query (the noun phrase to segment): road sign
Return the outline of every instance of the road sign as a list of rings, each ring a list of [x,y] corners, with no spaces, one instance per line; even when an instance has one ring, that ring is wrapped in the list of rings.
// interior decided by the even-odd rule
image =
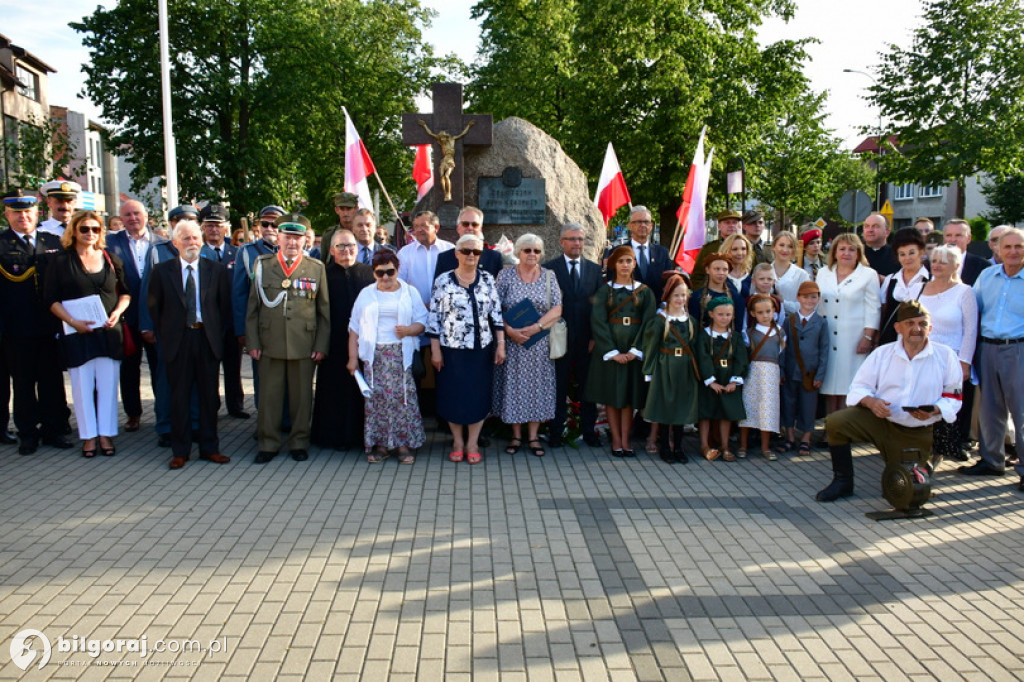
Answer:
[[[887,199],[879,212],[882,215],[886,218],[887,223],[891,226],[894,212],[890,202]]]
[[[851,190],[844,193],[839,202],[838,209],[841,217],[848,222],[853,223],[858,223],[864,220],[871,212],[871,198],[864,192],[860,190]]]

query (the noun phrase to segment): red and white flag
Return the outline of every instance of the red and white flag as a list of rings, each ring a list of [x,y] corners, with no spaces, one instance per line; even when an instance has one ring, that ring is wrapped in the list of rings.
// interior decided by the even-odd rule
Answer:
[[[606,226],[619,208],[631,202],[624,178],[611,142],[609,142],[595,196],[594,203],[603,215]]]
[[[344,190],[357,195],[360,208],[374,209],[370,195],[368,178],[376,171],[365,146],[360,138],[346,109],[343,107],[346,123],[345,166]]]
[[[706,125],[700,136],[683,193],[682,204],[676,213],[683,236],[673,260],[688,273],[692,273],[698,253],[706,240],[706,222],[705,209],[714,149],[709,153],[705,162],[704,155],[704,137],[706,130]]]
[[[432,145],[428,144],[421,144],[414,147],[416,151],[413,168],[412,176],[417,186],[417,202],[421,200],[430,190],[434,186],[434,182],[432,158]]]

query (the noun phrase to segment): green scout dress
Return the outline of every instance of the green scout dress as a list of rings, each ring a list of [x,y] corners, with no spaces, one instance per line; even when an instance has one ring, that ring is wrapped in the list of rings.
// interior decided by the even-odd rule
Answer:
[[[631,286],[606,284],[599,288],[595,295],[591,318],[594,347],[592,352],[585,394],[585,400],[617,408],[632,406],[638,407],[643,404],[645,387],[640,359],[622,365],[603,357],[610,352],[627,353],[632,348],[642,351],[640,334],[645,322],[655,314],[656,307],[654,295],[650,288],[640,283],[635,283]]]
[[[746,417],[742,396],[742,385],[733,392],[717,394],[703,382],[712,377],[723,386],[730,382],[731,377],[745,377],[748,367],[748,355],[744,340],[738,332],[732,331],[726,337],[712,336],[710,328],[706,327],[698,334],[697,349],[698,365],[701,375],[699,402],[700,419],[724,419],[730,421],[737,421]]]
[[[644,358],[642,367],[643,375],[651,377],[644,412],[645,419],[651,422],[674,425],[695,424],[698,419],[698,391],[699,381],[696,364],[695,349],[698,330],[690,316],[669,319],[665,311],[659,311],[645,326],[642,335]],[[666,324],[670,327],[666,333]]]

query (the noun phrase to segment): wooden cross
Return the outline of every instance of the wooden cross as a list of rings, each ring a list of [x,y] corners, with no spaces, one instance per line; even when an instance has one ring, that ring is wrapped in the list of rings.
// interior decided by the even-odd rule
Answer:
[[[410,113],[402,116],[403,143],[408,145],[429,144],[434,145],[433,159],[435,183],[428,196],[431,204],[437,207],[438,214],[450,214],[452,208],[456,211],[464,205],[463,147],[467,145],[488,146],[492,143],[492,115],[463,115],[462,85],[458,83],[439,83],[432,84],[433,114]]]

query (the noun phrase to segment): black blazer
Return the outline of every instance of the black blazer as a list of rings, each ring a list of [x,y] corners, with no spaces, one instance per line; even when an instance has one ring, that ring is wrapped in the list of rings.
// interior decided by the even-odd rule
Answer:
[[[186,329],[186,303],[179,259],[175,258],[155,265],[151,271],[147,300],[158,339],[169,363],[175,359]],[[230,283],[227,269],[223,265],[209,258],[199,258],[196,262],[198,269],[200,304],[204,333],[215,356],[219,361],[223,354],[223,341],[225,326],[231,322]]]
[[[598,264],[580,257],[580,282],[578,290],[573,290],[568,267],[563,255],[542,264],[544,268],[551,270],[555,273],[557,281],[562,293],[562,316],[568,326],[568,343],[573,353],[585,353],[592,337],[591,324],[591,312],[594,294],[603,283],[602,270]]]
[[[481,269],[489,273],[496,278],[503,267],[503,260],[501,255],[496,251],[485,247],[478,262],[478,269]],[[434,279],[446,272],[453,270],[459,266],[455,254],[455,249],[450,249],[439,254],[437,259],[435,268]]]
[[[48,266],[59,255],[65,252],[57,236],[35,230],[34,235],[34,249],[30,251],[20,235],[14,230],[9,228],[0,233],[0,267],[8,276],[0,278],[0,324],[5,335],[15,337],[55,336],[60,328],[58,319],[51,314],[44,300],[43,292]],[[36,268],[36,276],[24,277],[32,268]],[[12,281],[12,277],[22,281]]]
[[[969,286],[973,285],[982,271],[991,265],[991,262],[985,259],[971,253],[964,254],[963,268],[961,274],[961,281]]]

